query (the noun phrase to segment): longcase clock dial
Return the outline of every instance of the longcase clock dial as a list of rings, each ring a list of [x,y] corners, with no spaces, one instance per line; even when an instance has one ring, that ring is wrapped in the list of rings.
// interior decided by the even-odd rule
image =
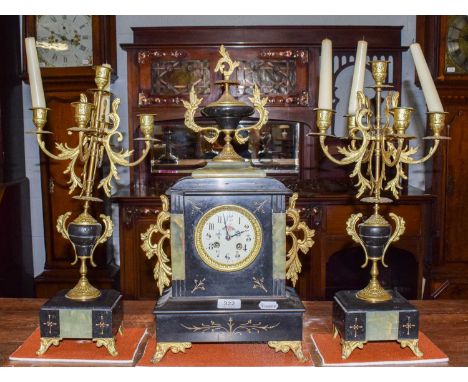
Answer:
[[[41,65],[45,67],[70,67],[91,66],[93,62],[92,16],[82,15],[65,15],[61,16],[47,15],[36,17],[36,35],[38,51],[38,57]]]
[[[451,16],[448,21],[447,38],[446,71],[446,73],[468,73],[468,16]]]
[[[246,267],[254,261],[260,250],[262,242],[262,233],[260,224],[253,214],[244,208],[236,205],[222,205],[214,208],[205,213],[196,226],[195,233],[196,247],[197,251],[201,258],[207,265],[216,270],[226,272],[230,272],[240,270]]]

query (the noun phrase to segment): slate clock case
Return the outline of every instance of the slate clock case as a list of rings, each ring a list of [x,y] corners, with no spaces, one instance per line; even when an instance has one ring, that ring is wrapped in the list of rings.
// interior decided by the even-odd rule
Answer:
[[[231,342],[302,341],[302,319],[304,308],[295,291],[285,286],[286,218],[285,202],[291,191],[280,182],[272,178],[184,178],[167,191],[171,201],[171,236],[172,286],[159,300],[155,308],[157,338],[158,342],[214,342],[227,341]],[[251,263],[239,270],[227,271],[215,269],[203,261],[196,247],[196,227],[207,213],[220,206],[237,206],[249,211],[260,225],[262,240],[258,253]],[[224,223],[221,218],[218,231],[214,230],[212,234],[222,238],[231,226],[223,232]],[[238,306],[230,306],[238,298]],[[235,229],[233,236],[243,231]],[[250,233],[245,231],[237,237]],[[225,250],[220,256],[226,256]],[[265,305],[271,309],[262,309]],[[219,306],[220,302],[228,305]]]

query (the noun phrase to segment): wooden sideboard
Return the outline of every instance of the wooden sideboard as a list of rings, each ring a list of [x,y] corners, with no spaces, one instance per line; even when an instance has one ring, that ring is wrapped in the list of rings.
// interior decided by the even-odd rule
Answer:
[[[328,37],[333,41],[334,69],[335,86],[342,73],[352,71],[357,42],[365,35],[368,42],[368,57],[390,60],[389,81],[397,91],[401,89],[401,71],[402,54],[407,48],[401,46],[401,27],[351,26],[264,26],[260,27],[207,27],[133,28],[133,43],[121,45],[127,53],[129,141],[137,156],[143,148],[132,140],[139,137],[138,113],[156,113],[157,138],[165,140],[169,129],[176,141],[168,139],[163,143],[178,147],[181,157],[189,152],[200,154],[200,142],[187,136],[183,124],[184,108],[181,100],[187,100],[192,86],[203,99],[203,106],[218,98],[220,94],[215,82],[219,79],[214,71],[220,45],[224,44],[234,58],[242,63],[233,75],[242,83],[237,95],[240,99],[247,100],[254,82],[259,85],[263,97],[268,97],[269,120],[295,133],[296,155],[293,159],[296,166],[283,173],[267,168],[268,174],[277,178],[300,195],[298,203],[303,218],[316,230],[314,247],[310,253],[302,257],[303,267],[301,276],[296,286],[303,300],[330,298],[336,288],[363,288],[369,279],[369,270],[359,268],[364,259],[361,251],[346,233],[345,224],[351,213],[359,211],[369,215],[371,208],[358,202],[353,197],[355,191],[347,169],[339,168],[324,158],[316,139],[307,135],[314,127],[314,108],[317,104],[320,46],[323,38]],[[130,189],[112,197],[120,209],[120,267],[121,289],[126,298],[155,298],[157,293],[153,275],[153,262],[146,259],[140,247],[140,236],[155,220],[160,207],[159,195],[179,179],[190,174],[190,167],[184,167],[181,160],[168,166],[159,161],[160,156],[153,153],[141,166],[130,169]],[[381,270],[382,282],[389,287],[395,286],[408,298],[421,297],[425,268],[430,262],[430,239],[434,233],[431,218],[432,196],[409,193],[383,211],[390,210],[403,216],[407,223],[406,233],[390,250],[388,257],[391,267]],[[348,102],[347,97],[335,87],[334,109]],[[335,119],[335,127],[343,122],[340,116]]]

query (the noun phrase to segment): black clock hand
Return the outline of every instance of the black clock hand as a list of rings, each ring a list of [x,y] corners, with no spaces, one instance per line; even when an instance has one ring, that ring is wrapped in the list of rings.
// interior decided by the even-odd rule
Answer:
[[[238,231],[233,235],[229,237],[232,238],[241,234],[249,230],[245,230],[243,231]]]
[[[226,240],[230,240],[231,238],[231,236],[229,234],[226,221],[225,215],[223,213],[224,227],[225,225],[226,235]]]

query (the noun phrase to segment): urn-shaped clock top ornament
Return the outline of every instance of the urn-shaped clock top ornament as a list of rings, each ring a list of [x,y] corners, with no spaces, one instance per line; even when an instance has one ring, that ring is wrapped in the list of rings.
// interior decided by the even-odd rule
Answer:
[[[240,156],[235,150],[231,142],[235,141],[241,144],[248,142],[249,138],[248,131],[259,130],[268,123],[268,112],[265,107],[268,98],[261,98],[259,87],[255,85],[253,91],[253,97],[249,98],[253,105],[247,104],[236,99],[230,94],[230,87],[240,85],[237,81],[230,80],[230,76],[239,65],[239,62],[233,62],[225,47],[221,45],[220,52],[222,57],[216,65],[215,72],[222,73],[223,79],[215,82],[223,88],[222,96],[216,101],[209,104],[202,109],[201,114],[216,121],[217,126],[199,126],[195,120],[195,115],[203,99],[198,98],[193,86],[189,96],[189,101],[182,101],[186,109],[185,118],[185,125],[195,132],[200,133],[205,140],[213,145],[223,133],[224,137],[224,145],[222,150],[205,168],[194,171],[193,177],[205,177],[209,176],[216,177],[226,176],[230,172],[232,176],[244,176],[248,173],[254,173],[258,176],[265,176],[264,172],[251,166],[249,162]],[[255,113],[256,111],[259,117],[257,122],[251,126],[239,127],[239,122]]]
[[[221,58],[214,69],[224,77],[216,83],[223,87],[223,93],[218,100],[203,107],[200,114],[216,121],[217,126],[199,126],[195,120],[195,115],[202,102],[192,88],[189,101],[185,101],[185,123],[188,128],[200,134],[211,144],[224,135],[224,147],[218,155],[203,168],[193,172],[192,176],[180,180],[166,192],[171,199],[162,194],[163,209],[156,221],[141,237],[143,250],[148,258],[156,257],[154,274],[161,297],[155,307],[157,347],[152,361],[159,362],[168,351],[183,352],[194,342],[264,342],[277,351],[287,352],[291,350],[301,362],[306,360],[302,350],[302,319],[304,307],[294,289],[285,285],[289,279],[294,287],[301,270],[300,252],[307,253],[312,246],[314,232],[301,219],[295,205],[297,197],[278,180],[268,177],[264,171],[253,167],[236,152],[231,142],[246,143],[249,139],[249,131],[262,129],[268,119],[268,112],[265,108],[266,98],[261,99],[259,89],[255,86],[250,105],[239,101],[230,94],[230,87],[239,84],[229,79],[239,63],[232,61],[226,49],[221,45]],[[258,112],[259,119],[250,126],[240,127],[240,121]],[[289,196],[289,208],[285,207]]]

